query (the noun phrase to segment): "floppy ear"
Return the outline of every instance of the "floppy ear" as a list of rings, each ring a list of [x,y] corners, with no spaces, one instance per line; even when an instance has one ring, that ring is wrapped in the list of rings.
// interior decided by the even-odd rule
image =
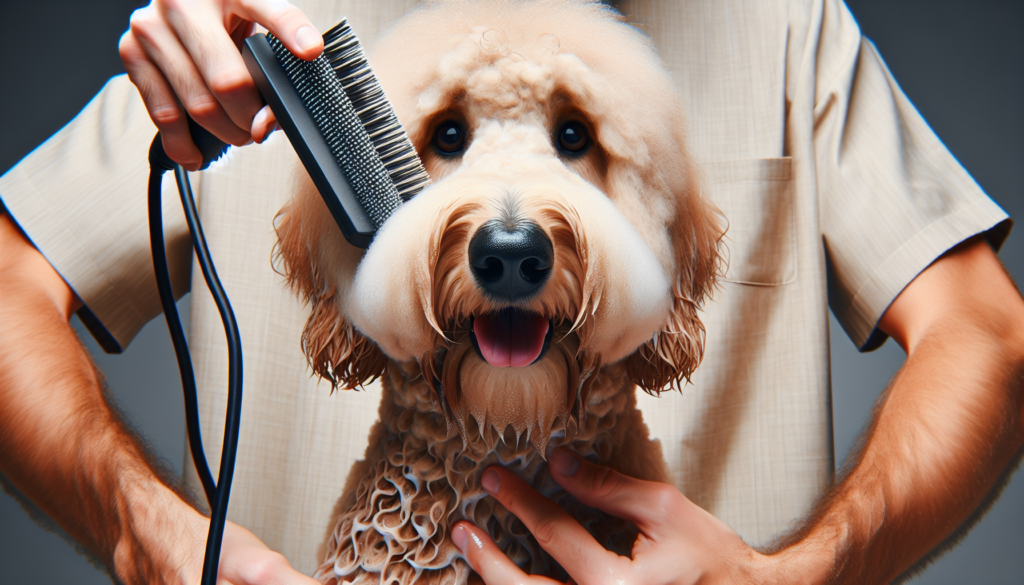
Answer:
[[[281,210],[274,221],[278,242],[275,251],[275,268],[285,276],[292,290],[310,306],[311,311],[302,335],[302,349],[315,375],[330,381],[332,388],[353,389],[369,382],[383,374],[387,360],[376,344],[359,332],[341,314],[339,283],[341,278],[351,278],[360,252],[348,245],[312,183],[303,172],[298,192],[292,201]]]
[[[724,231],[724,218],[711,202],[703,198],[696,165],[686,163],[685,187],[678,191],[675,219],[669,229],[676,265],[675,283],[672,292],[672,307],[665,325],[625,360],[627,374],[633,382],[649,394],[657,394],[668,388],[680,388],[702,361],[706,331],[697,313],[716,285],[723,260],[720,248]]]

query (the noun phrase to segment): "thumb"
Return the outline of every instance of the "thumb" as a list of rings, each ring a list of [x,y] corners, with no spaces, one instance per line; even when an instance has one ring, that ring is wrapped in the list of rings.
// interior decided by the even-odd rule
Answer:
[[[312,60],[321,54],[324,48],[322,36],[302,11],[285,0],[233,0],[231,11],[242,18],[255,22],[265,28],[280,40],[291,53],[305,60]]]
[[[667,484],[636,479],[622,474],[610,468],[592,463],[564,448],[560,447],[552,453],[549,462],[550,470],[555,481],[584,504],[632,522],[643,532],[655,540],[669,528],[678,523],[688,509],[695,506],[674,487]]]

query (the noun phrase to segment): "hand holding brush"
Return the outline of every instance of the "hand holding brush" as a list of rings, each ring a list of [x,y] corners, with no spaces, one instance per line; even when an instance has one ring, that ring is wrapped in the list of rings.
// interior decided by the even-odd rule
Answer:
[[[168,156],[188,170],[198,170],[202,157],[191,138],[187,121],[189,116],[225,143],[238,146],[254,141],[261,143],[275,127],[276,121],[269,108],[265,107],[240,55],[241,42],[253,32],[256,24],[265,27],[300,59],[315,59],[324,49],[321,35],[301,11],[284,0],[153,0],[150,5],[133,13],[130,28],[121,38],[119,50],[129,77],[139,90],[151,118],[159,130]]]

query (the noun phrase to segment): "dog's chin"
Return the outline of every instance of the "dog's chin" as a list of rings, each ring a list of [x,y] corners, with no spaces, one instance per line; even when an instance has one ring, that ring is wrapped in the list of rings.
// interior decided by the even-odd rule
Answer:
[[[511,427],[518,441],[524,434],[542,452],[552,432],[564,428],[569,407],[569,368],[559,351],[549,351],[528,366],[520,367],[494,367],[475,353],[467,355],[460,370],[460,401],[453,411],[467,434],[477,434],[491,450],[495,439],[506,440],[506,430]]]
[[[552,319],[520,309],[504,309],[476,315],[452,332],[441,357],[441,375],[438,380],[443,388],[443,400],[468,445],[491,450],[501,441],[507,441],[508,430],[513,431],[517,441],[524,436],[542,452],[552,432],[564,429],[580,385],[579,336],[571,330],[571,321]]]

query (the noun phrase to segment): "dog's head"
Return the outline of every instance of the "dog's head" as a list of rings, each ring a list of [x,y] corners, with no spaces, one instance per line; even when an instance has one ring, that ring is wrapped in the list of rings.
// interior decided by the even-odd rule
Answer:
[[[465,432],[469,421],[502,434],[508,424],[544,444],[554,422],[584,407],[589,386],[604,364],[617,364],[643,390],[654,393],[685,381],[702,358],[703,329],[696,312],[716,281],[722,227],[715,210],[701,195],[697,171],[686,147],[684,109],[649,40],[611,10],[593,2],[503,2],[434,3],[411,13],[384,37],[371,57],[377,74],[434,182],[387,221],[365,253],[347,244],[308,178],[278,220],[280,249],[291,284],[310,301],[313,310],[303,335],[304,349],[316,373],[349,388],[382,374],[388,359],[416,362],[436,390],[441,408]]]

